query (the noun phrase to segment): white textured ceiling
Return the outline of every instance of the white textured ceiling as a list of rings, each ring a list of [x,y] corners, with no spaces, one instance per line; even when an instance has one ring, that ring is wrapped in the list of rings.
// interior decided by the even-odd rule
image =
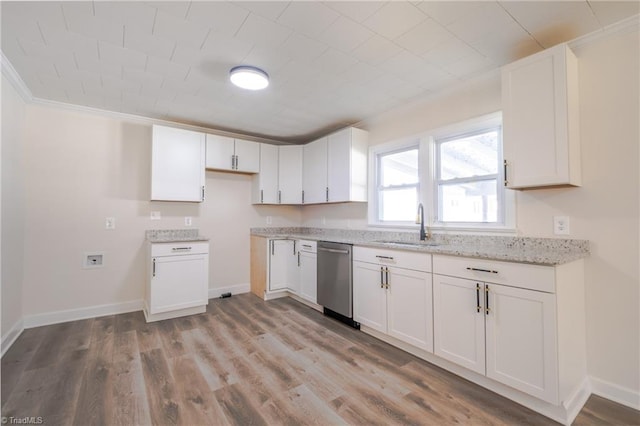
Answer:
[[[551,46],[603,28],[639,12],[639,1],[524,1],[378,1],[186,2],[1,2],[1,49],[36,98],[56,101],[198,125],[290,142],[305,142],[322,133],[351,124]],[[228,80],[229,69],[242,63],[262,68],[271,76],[271,84],[266,91],[250,92],[232,86]]]

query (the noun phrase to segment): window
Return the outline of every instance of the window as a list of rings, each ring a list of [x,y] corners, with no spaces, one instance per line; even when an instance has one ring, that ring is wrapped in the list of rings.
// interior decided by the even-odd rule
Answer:
[[[435,184],[435,200],[436,222],[445,223],[491,223],[495,224],[503,222],[502,205],[502,184],[499,165],[501,156],[500,125],[491,128],[481,129],[468,133],[435,140],[436,163]]]
[[[382,222],[414,222],[419,196],[419,150],[417,146],[404,149],[376,154],[377,168],[377,195],[376,199],[377,209],[377,221]]]
[[[416,227],[415,220],[418,203],[424,204],[426,224],[434,229],[510,231],[515,228],[515,201],[512,191],[504,189],[503,182],[501,113],[495,113],[433,131],[408,139],[372,147],[370,154],[370,183],[369,224],[375,226]]]

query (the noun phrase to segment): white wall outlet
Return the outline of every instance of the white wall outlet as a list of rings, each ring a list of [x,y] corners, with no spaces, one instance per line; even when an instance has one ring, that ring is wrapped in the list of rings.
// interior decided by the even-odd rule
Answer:
[[[151,211],[150,215],[150,219],[153,220],[160,220],[161,218],[161,212],[159,211]]]
[[[184,219],[184,225],[187,226],[192,226],[192,217],[188,216],[187,215]]]
[[[87,269],[100,268],[104,266],[105,262],[105,257],[104,252],[85,252],[83,256],[83,263],[82,268]]]
[[[570,220],[568,216],[553,216],[554,224],[554,235],[570,235]]]
[[[105,222],[105,229],[109,230],[113,230],[116,228],[115,217],[106,217]]]
[[[272,223],[272,216],[267,216],[266,219],[266,223],[267,225],[271,225]]]

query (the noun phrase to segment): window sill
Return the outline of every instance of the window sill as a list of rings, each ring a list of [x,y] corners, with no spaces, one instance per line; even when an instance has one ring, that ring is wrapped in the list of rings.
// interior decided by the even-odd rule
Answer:
[[[426,226],[432,233],[443,234],[478,234],[485,235],[489,234],[500,235],[517,235],[517,229],[506,226],[460,226],[452,226],[434,225],[432,226]],[[415,224],[389,223],[370,222],[367,227],[374,228],[379,228],[391,231],[396,230],[407,231],[409,230],[419,232],[419,226]]]

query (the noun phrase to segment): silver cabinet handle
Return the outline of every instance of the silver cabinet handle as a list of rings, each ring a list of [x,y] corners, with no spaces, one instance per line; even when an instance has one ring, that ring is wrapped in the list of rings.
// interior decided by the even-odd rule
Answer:
[[[329,189],[330,188],[326,187],[326,202],[329,202]]]
[[[490,311],[489,302],[489,286],[487,285],[485,285],[485,311],[486,315],[489,315]]]
[[[394,257],[379,255],[374,256],[379,259],[392,260],[394,260]]]
[[[239,168],[239,156],[236,155],[235,158],[235,169],[238,170]]]
[[[203,185],[201,190],[202,192],[202,201],[205,201],[205,188]]]
[[[278,190],[278,203],[281,203],[281,197],[282,199],[281,194],[281,190]]]
[[[508,163],[506,159],[503,161],[504,179],[504,185],[505,187],[508,186],[508,179],[507,175]]]
[[[152,276],[155,277],[156,275],[156,260],[154,257],[153,261],[152,270]]]
[[[302,247],[307,249],[311,249],[312,247],[311,245],[303,244],[302,243]]]
[[[274,255],[275,253],[275,249],[274,247],[275,245],[273,240],[270,241],[271,249],[271,254]]]
[[[293,243],[293,253],[295,256],[297,249],[296,251],[297,240],[294,240]]]
[[[297,266],[299,267],[301,266],[300,261],[300,252],[298,252],[297,255]]]
[[[332,253],[343,254],[349,254],[349,250],[346,250],[332,249],[320,247],[321,248],[318,248],[319,251],[323,251]]]
[[[192,247],[176,247],[172,248],[172,251],[188,251],[192,249]]]
[[[260,202],[263,203],[264,203],[264,190],[261,189],[260,194]]]
[[[305,192],[306,191],[302,190],[302,202],[304,205],[305,201]]]
[[[385,288],[388,289],[390,288],[389,279],[389,271],[388,267],[385,267],[385,273],[386,277]]]
[[[384,269],[381,265],[380,270],[380,288],[384,288]]]
[[[498,271],[494,270],[484,269],[480,268],[468,267],[465,269],[472,271],[489,273],[498,274]]]

